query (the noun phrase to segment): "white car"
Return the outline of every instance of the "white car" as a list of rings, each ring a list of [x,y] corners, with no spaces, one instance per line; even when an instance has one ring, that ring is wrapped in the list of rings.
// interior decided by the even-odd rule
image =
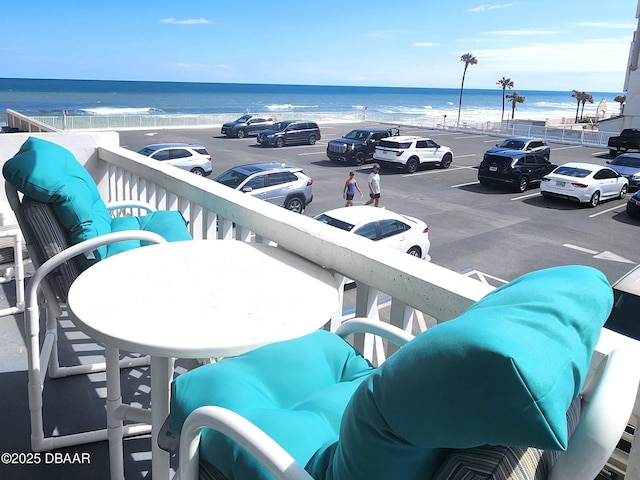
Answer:
[[[360,205],[362,206],[344,207],[330,210],[314,217],[315,219],[324,223],[365,237],[395,249],[426,260],[430,260],[429,252],[430,246],[427,223],[409,216],[398,214],[386,209]]]
[[[589,204],[593,208],[602,200],[613,198],[624,199],[628,191],[628,180],[610,168],[588,163],[567,163],[557,168],[542,178],[540,188],[542,196],[562,198]]]
[[[139,150],[138,153],[162,162],[172,165],[200,176],[209,176],[212,172],[212,159],[205,147],[197,144],[183,143],[166,143],[149,145]]]
[[[453,160],[453,152],[449,147],[441,146],[430,138],[411,136],[395,136],[381,140],[376,147],[373,157],[382,167],[389,166],[404,168],[409,173],[413,173],[419,169],[421,164],[426,164],[437,165],[441,168],[445,169],[449,167]]]

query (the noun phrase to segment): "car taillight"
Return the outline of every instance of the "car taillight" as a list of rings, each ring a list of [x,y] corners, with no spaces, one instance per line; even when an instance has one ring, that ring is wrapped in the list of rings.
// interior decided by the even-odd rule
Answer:
[[[313,180],[311,179],[309,179],[307,183],[307,186],[309,186],[313,184]]]
[[[543,177],[541,180],[541,181],[546,182],[550,181],[550,179],[546,177]]]
[[[405,152],[400,150],[396,152],[396,156],[400,156]]]
[[[429,231],[429,230],[428,226],[424,228],[423,233],[428,233]]]
[[[587,188],[588,186],[588,185],[580,183],[574,182],[572,182],[571,185],[577,188]]]

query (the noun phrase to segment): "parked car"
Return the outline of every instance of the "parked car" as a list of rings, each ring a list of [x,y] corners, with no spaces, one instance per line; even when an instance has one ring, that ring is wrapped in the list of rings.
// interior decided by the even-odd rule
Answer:
[[[548,162],[550,155],[550,148],[544,140],[538,138],[522,137],[510,137],[497,144],[485,152],[484,156],[485,156],[507,150],[517,150],[540,153],[541,155],[545,156]]]
[[[640,130],[630,128],[622,130],[619,136],[613,136],[608,139],[608,144],[610,155],[614,155],[631,150],[640,150]]]
[[[232,137],[243,138],[248,135],[257,135],[260,131],[265,130],[273,126],[277,121],[277,119],[271,116],[265,115],[252,115],[246,114],[231,122],[224,123],[221,128],[221,133],[227,136]]]
[[[301,168],[281,163],[260,163],[237,166],[225,171],[213,179],[214,181],[243,192],[298,213],[302,213],[313,198],[312,189],[313,180],[305,174]]]
[[[562,198],[589,204],[593,208],[602,200],[613,198],[624,198],[628,190],[628,180],[608,167],[585,163],[567,163],[557,168],[543,178],[540,187],[542,196]]]
[[[317,123],[304,121],[292,120],[287,120],[276,123],[268,129],[261,131],[257,137],[257,142],[261,145],[265,145],[279,147],[286,145],[301,144],[308,144],[312,145],[321,139],[321,133]]]
[[[540,182],[543,177],[555,169],[557,165],[550,163],[547,154],[541,150],[528,152],[519,150],[504,150],[491,153],[485,153],[484,157],[478,168],[477,176],[480,183],[485,186],[495,183],[507,184],[515,187],[517,191],[524,192],[531,184]]]
[[[342,162],[353,165],[360,165],[372,159],[376,147],[380,140],[395,135],[399,135],[399,128],[382,129],[380,128],[360,128],[349,132],[339,139],[335,139],[328,142],[326,151],[328,157],[331,161]]]
[[[604,327],[640,341],[640,313],[640,266],[637,266],[613,284],[614,303],[612,310]]]
[[[607,161],[607,163],[611,169],[626,177],[629,182],[629,189],[636,189],[640,188],[640,154],[635,154],[627,153],[619,156],[611,161]]]
[[[409,173],[413,173],[417,171],[422,164],[428,164],[437,165],[441,168],[445,169],[449,167],[453,160],[453,152],[449,147],[443,146],[428,138],[413,136],[399,136],[382,139],[376,147],[373,158],[383,167],[390,166],[403,168]]]
[[[416,218],[395,213],[387,209],[377,208],[361,205],[350,207],[342,207],[327,211],[314,217],[315,219],[324,223],[365,237],[395,249],[426,260],[430,260],[429,252],[430,244],[428,233],[428,227],[426,223]]]
[[[639,190],[627,200],[626,211],[629,216],[635,218],[640,218],[640,190]]]
[[[155,144],[144,147],[136,152],[138,153],[173,166],[180,168],[201,176],[209,176],[212,172],[212,161],[211,157],[207,151],[202,145],[186,143],[166,143],[164,144]]]

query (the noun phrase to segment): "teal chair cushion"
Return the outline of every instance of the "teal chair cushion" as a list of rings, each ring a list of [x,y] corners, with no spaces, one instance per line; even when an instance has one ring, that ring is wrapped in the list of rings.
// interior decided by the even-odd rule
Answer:
[[[197,368],[177,377],[173,384],[170,425],[179,432],[187,415],[199,406],[216,405],[233,410],[256,424],[279,443],[303,466],[323,444],[337,440],[342,413],[357,387],[372,370],[372,366],[340,337],[325,331],[318,331],[294,340],[267,345],[240,356]],[[201,459],[215,466],[229,479],[267,479],[273,477],[259,465],[239,446],[217,431],[205,430],[201,442]]]
[[[69,241],[71,245],[114,231],[124,230],[123,225],[128,224],[134,229],[151,230],[161,234],[168,240],[186,240],[191,239],[184,220],[179,212],[157,212],[146,218],[126,220],[112,220],[108,210],[100,195],[94,180],[69,150],[57,144],[35,137],[29,137],[21,147],[16,155],[7,161],[3,167],[3,175],[7,182],[28,197],[37,201],[50,204],[57,219],[68,233]],[[142,245],[139,241],[122,242],[114,247],[101,246],[90,255],[78,257],[79,265],[84,268],[114,253]]]
[[[392,356],[360,385],[344,413],[338,443],[325,445],[306,466],[315,478],[362,480],[374,478],[396,478],[399,471],[406,480],[431,478],[448,448],[468,448],[488,444],[565,450],[568,442],[566,412],[582,387],[600,331],[612,307],[612,290],[603,273],[580,265],[553,268],[530,273],[492,292],[454,320],[440,324],[422,333]]]

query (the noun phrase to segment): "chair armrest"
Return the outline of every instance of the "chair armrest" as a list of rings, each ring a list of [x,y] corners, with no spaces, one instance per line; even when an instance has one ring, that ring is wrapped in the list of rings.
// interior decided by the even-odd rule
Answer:
[[[157,210],[152,205],[146,202],[134,200],[126,200],[124,201],[117,201],[111,202],[106,204],[107,209],[110,211],[118,209],[135,208],[143,210],[147,212],[152,212]]]
[[[585,412],[581,418],[575,431],[569,440],[568,449],[560,455],[549,476],[549,480],[582,480],[596,477],[613,452],[624,431],[632,412],[640,381],[639,356],[630,349],[616,349],[609,354],[601,376],[591,397],[584,397],[588,404]]]
[[[216,430],[231,438],[243,447],[279,480],[314,480],[311,476],[277,443],[263,431],[243,417],[230,410],[215,406],[204,406],[196,409],[188,416],[183,425],[180,437],[180,451],[179,479],[184,480],[198,480],[199,458],[198,450],[201,430],[207,428]]]
[[[413,334],[408,333],[400,328],[385,322],[363,318],[354,318],[344,322],[337,328],[335,333],[345,339],[349,335],[355,333],[370,333],[384,338],[394,343],[399,346],[403,346],[414,338]]]

